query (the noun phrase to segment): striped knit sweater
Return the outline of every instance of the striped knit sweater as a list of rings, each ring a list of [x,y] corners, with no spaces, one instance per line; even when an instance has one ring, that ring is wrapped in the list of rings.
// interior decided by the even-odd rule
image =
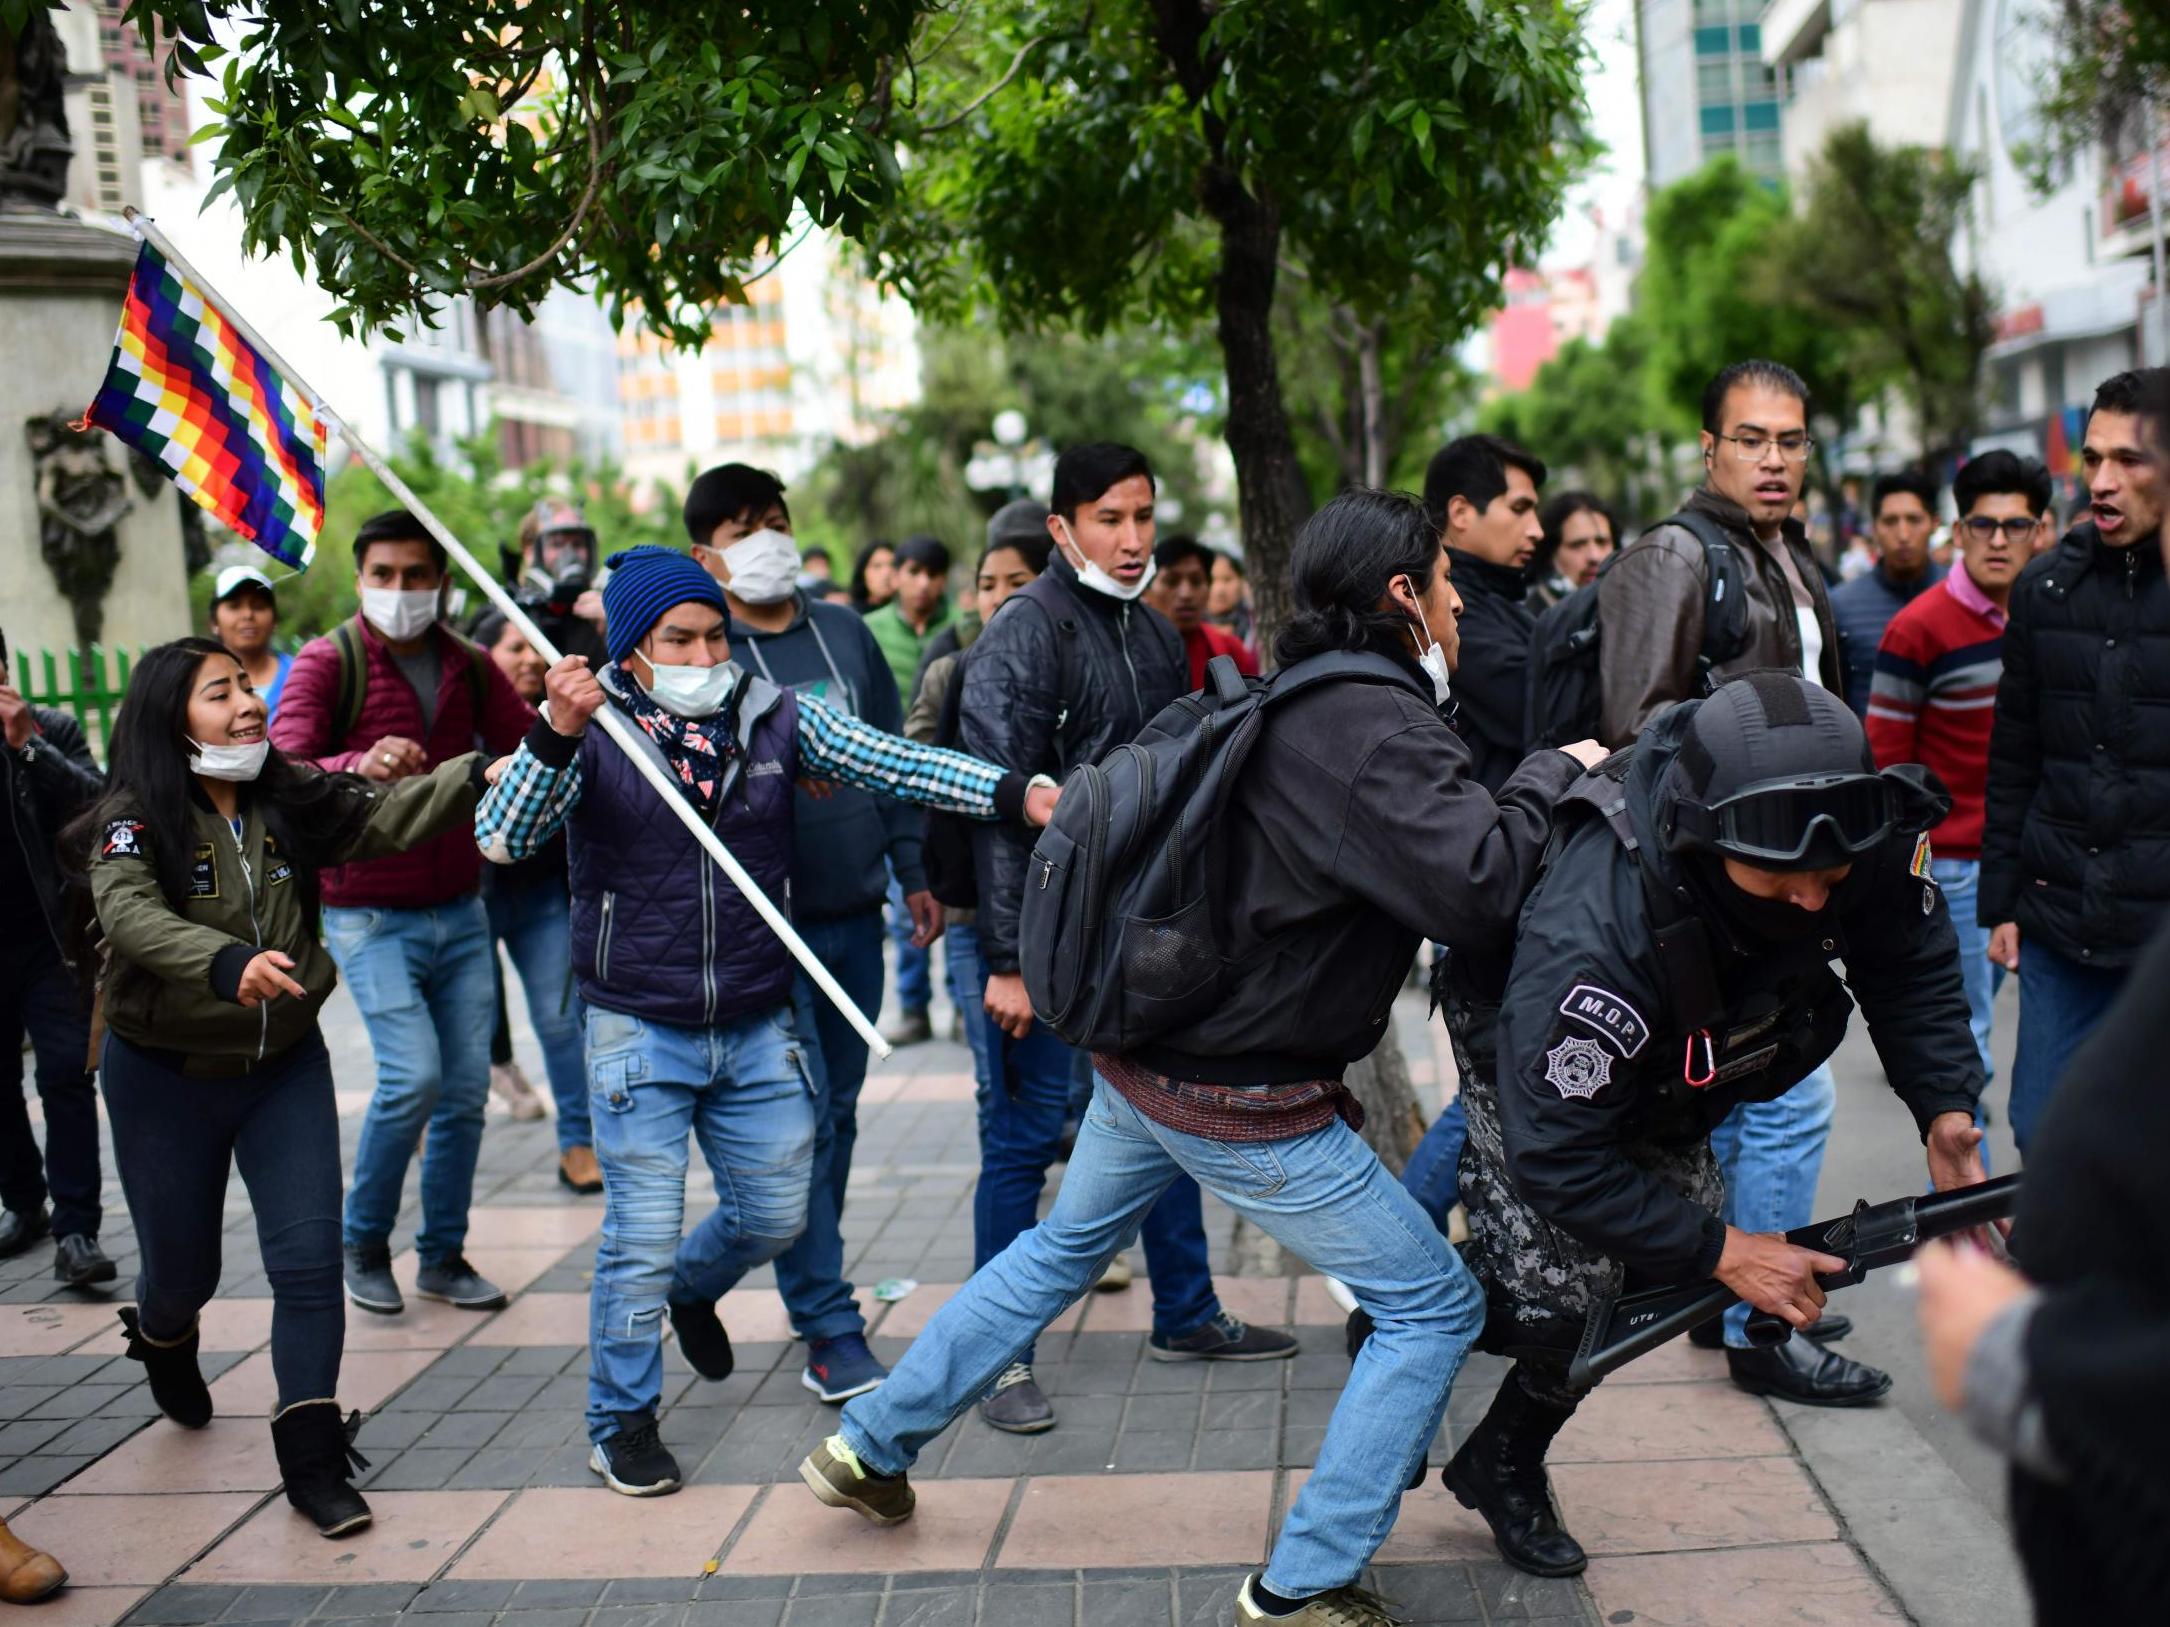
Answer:
[[[1902,762],[1920,762],[1938,775],[1952,795],[1952,811],[1930,834],[1938,857],[1977,860],[1981,850],[1985,786],[1996,693],[2002,668],[2003,619],[1967,580],[1962,567],[1953,570],[1937,590],[1923,592],[1892,618],[1877,652],[1866,723],[1871,748],[1879,768]]]

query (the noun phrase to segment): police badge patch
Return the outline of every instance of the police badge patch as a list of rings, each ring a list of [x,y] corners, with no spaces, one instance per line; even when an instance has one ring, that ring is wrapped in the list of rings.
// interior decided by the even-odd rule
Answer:
[[[1569,1035],[1547,1053],[1547,1079],[1565,1099],[1590,1099],[1610,1081],[1611,1056],[1596,1040]]]

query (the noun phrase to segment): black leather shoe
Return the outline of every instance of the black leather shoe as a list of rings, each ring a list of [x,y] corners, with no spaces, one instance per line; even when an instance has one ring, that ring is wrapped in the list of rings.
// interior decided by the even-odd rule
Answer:
[[[1543,1458],[1552,1438],[1573,1413],[1536,1402],[1510,1373],[1484,1419],[1441,1473],[1442,1482],[1462,1505],[1478,1513],[1489,1526],[1501,1556],[1518,1569],[1538,1576],[1563,1577],[1582,1573],[1588,1558],[1579,1543],[1562,1526],[1549,1493]]]
[[[36,1242],[50,1234],[50,1216],[41,1205],[37,1210],[27,1213],[10,1210],[0,1210],[0,1258],[12,1257],[20,1254]]]
[[[1728,1365],[1735,1384],[1752,1394],[1775,1396],[1806,1405],[1832,1407],[1871,1405],[1889,1392],[1893,1382],[1887,1373],[1832,1352],[1805,1338],[1790,1338],[1778,1345],[1761,1349],[1727,1350]]]
[[[61,1282],[73,1286],[85,1286],[114,1281],[118,1273],[115,1264],[101,1249],[95,1237],[76,1234],[61,1237],[56,1246],[54,1277]]]
[[[1819,1344],[1828,1344],[1844,1339],[1854,1331],[1851,1319],[1842,1314],[1827,1312],[1819,1321],[1803,1332],[1803,1336]],[[1699,1324],[1688,1332],[1689,1342],[1697,1348],[1712,1350],[1723,1348],[1723,1319],[1721,1315]]]

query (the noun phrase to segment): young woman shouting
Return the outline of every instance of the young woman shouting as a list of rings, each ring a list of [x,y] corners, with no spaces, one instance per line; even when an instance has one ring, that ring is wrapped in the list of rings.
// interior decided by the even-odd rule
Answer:
[[[190,637],[151,650],[137,667],[114,740],[107,792],[63,837],[63,853],[87,870],[104,957],[102,1078],[117,1164],[142,1255],[136,1306],[122,1310],[130,1357],[144,1363],[153,1396],[169,1419],[192,1429],[209,1422],[213,1403],[198,1365],[198,1313],[219,1284],[224,1192],[235,1163],[249,1192],[274,1302],[271,1350],[279,1397],[270,1426],[289,1501],[330,1537],[366,1526],[371,1512],[350,1481],[351,1430],[335,1398],[344,1335],[340,1237],[341,1176],[331,1066],[316,1020],[337,973],[315,935],[317,870],[401,850],[471,817],[484,783],[479,752],[389,785],[294,764],[269,745],[266,708],[237,658],[216,641]]]

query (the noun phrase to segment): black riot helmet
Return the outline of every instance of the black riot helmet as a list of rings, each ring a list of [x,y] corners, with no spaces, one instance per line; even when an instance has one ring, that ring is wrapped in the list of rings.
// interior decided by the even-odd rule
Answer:
[[[1876,771],[1861,722],[1839,697],[1791,672],[1765,671],[1726,683],[1698,706],[1672,766],[1671,802],[1661,816],[1661,838],[1668,851],[1715,854],[1769,870],[1816,870],[1845,866],[1876,848],[1896,831],[1918,834],[1948,813],[1950,798],[1933,774],[1916,764]]]

